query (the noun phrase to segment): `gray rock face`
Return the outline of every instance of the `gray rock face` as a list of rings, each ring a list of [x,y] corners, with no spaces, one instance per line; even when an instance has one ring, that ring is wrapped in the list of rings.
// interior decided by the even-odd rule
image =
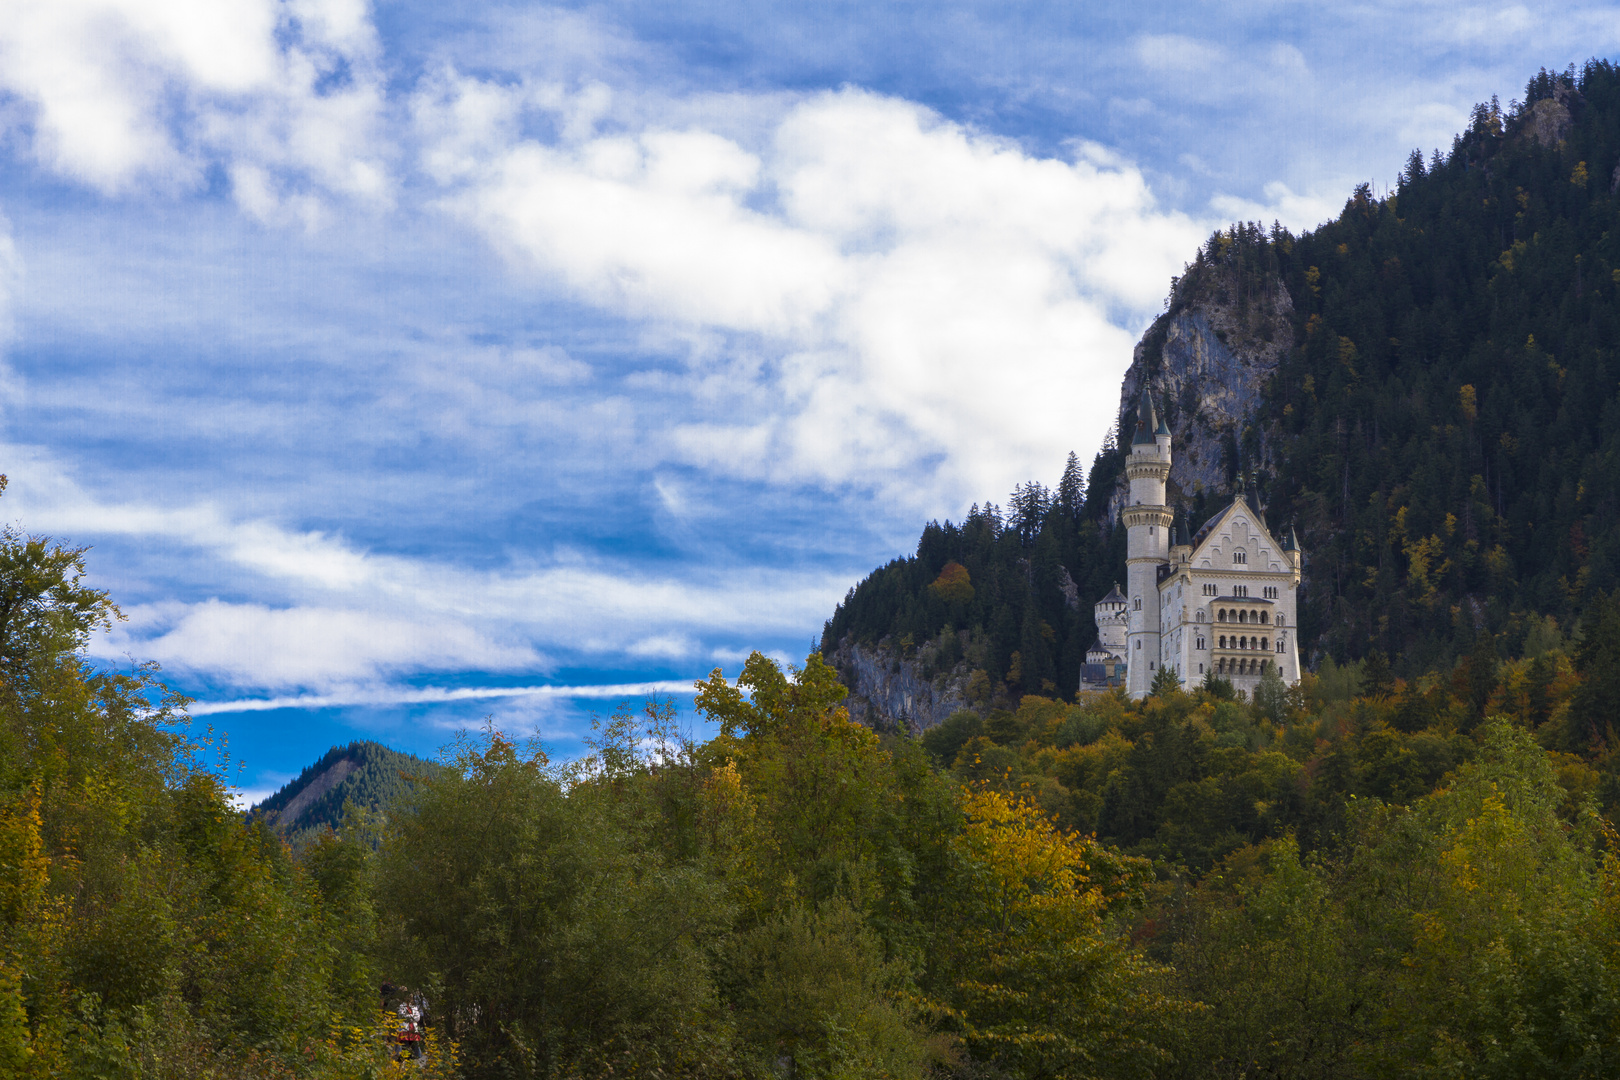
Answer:
[[[1259,446],[1258,459],[1245,462],[1248,467],[1267,468],[1272,458],[1267,417],[1261,415],[1263,389],[1292,343],[1292,301],[1279,281],[1264,295],[1252,299],[1242,312],[1217,290],[1171,309],[1139,343],[1121,388],[1121,415],[1134,408],[1144,380],[1167,413],[1173,436],[1174,459],[1167,489],[1173,503],[1200,491],[1221,492],[1228,490],[1228,456],[1252,426]],[[1123,478],[1112,510],[1124,504],[1125,491]]]
[[[845,702],[853,720],[879,730],[891,730],[902,727],[915,734],[937,725],[957,710],[969,707],[963,692],[969,674],[964,670],[957,670],[928,679],[922,678],[920,661],[900,659],[886,645],[868,646],[845,640],[829,659],[852,690]]]
[[[1529,137],[1544,146],[1554,148],[1566,138],[1572,126],[1572,118],[1569,108],[1560,100],[1549,98],[1537,102],[1526,112],[1524,130]]]

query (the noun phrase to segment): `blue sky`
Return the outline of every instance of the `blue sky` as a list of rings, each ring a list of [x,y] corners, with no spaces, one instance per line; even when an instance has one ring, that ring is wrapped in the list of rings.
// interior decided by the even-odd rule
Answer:
[[[107,664],[154,658],[232,745],[249,796],[273,788],[332,745],[365,736],[425,754],[486,715],[572,754],[591,713],[653,692],[677,695],[716,665],[733,675],[749,648],[800,659],[844,591],[874,566],[911,549],[921,524],[1058,473],[1071,448],[1089,460],[1111,419],[1132,346],[1201,237],[1237,216],[1308,227],[1334,213],[1356,182],[1391,183],[1411,148],[1447,147],[1475,101],[1518,94],[1533,71],[1615,53],[1620,21],[1613,5],[641,3],[563,5],[332,0],[5,0],[0,25],[0,467],[12,480],[0,516],[22,529],[92,546],[90,568],[129,616],[93,648]]]

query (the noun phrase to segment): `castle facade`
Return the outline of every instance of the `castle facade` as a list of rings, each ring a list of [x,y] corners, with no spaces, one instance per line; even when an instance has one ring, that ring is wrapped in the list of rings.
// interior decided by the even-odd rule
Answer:
[[[1121,516],[1127,531],[1127,583],[1123,592],[1117,586],[1094,607],[1099,636],[1082,669],[1081,689],[1103,689],[1121,684],[1132,698],[1145,697],[1160,669],[1169,667],[1189,689],[1212,672],[1251,694],[1268,667],[1274,667],[1286,684],[1298,682],[1296,597],[1301,575],[1301,554],[1292,527],[1280,541],[1270,533],[1257,506],[1241,494],[1190,536],[1166,502],[1166,485],[1172,462],[1172,435],[1144,387],[1126,465],[1129,495]]]

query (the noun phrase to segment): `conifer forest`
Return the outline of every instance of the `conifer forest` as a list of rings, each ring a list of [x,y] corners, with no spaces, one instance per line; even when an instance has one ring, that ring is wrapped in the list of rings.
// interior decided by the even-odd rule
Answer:
[[[1181,507],[1195,528],[1243,484],[1256,484],[1272,527],[1295,526],[1306,554],[1298,634],[1311,671],[1291,687],[1270,672],[1251,695],[1212,675],[1194,684],[1162,676],[1145,699],[1075,690],[1095,630],[1089,606],[1123,576],[1118,446],[950,522],[927,524],[912,555],[873,571],[830,616],[820,649],[788,668],[755,652],[734,682],[717,672],[697,686],[695,708],[719,733],[700,741],[668,701],[630,702],[597,721],[587,758],[561,762],[521,734],[490,727],[462,735],[430,763],[361,743],[337,749],[252,813],[233,809],[220,753],[155,667],[92,664],[85,644],[118,613],[69,537],[0,536],[0,1076],[24,1078],[723,1078],[1037,1080],[1096,1078],[1612,1077],[1620,1074],[1620,458],[1620,69],[1598,62],[1536,75],[1515,102],[1481,104],[1448,153],[1415,152],[1390,193],[1357,187],[1337,218],[1304,235],[1248,223],[1215,234],[1193,255],[1139,352],[1150,370],[1168,318],[1201,302],[1244,313],[1286,290],[1294,339],[1265,390],[1264,421],[1232,435],[1224,490],[1187,494]],[[961,672],[968,705],[924,730],[852,722],[834,650],[852,640],[933,676]],[[398,1004],[422,1009],[421,1040],[401,1043]]]

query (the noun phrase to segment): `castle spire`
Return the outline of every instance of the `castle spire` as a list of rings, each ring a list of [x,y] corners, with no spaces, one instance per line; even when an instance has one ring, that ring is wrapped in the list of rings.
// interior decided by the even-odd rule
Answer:
[[[1136,432],[1132,440],[1132,445],[1153,444],[1159,428],[1163,426],[1159,420],[1153,400],[1148,387],[1144,384],[1139,401],[1137,412]]]

